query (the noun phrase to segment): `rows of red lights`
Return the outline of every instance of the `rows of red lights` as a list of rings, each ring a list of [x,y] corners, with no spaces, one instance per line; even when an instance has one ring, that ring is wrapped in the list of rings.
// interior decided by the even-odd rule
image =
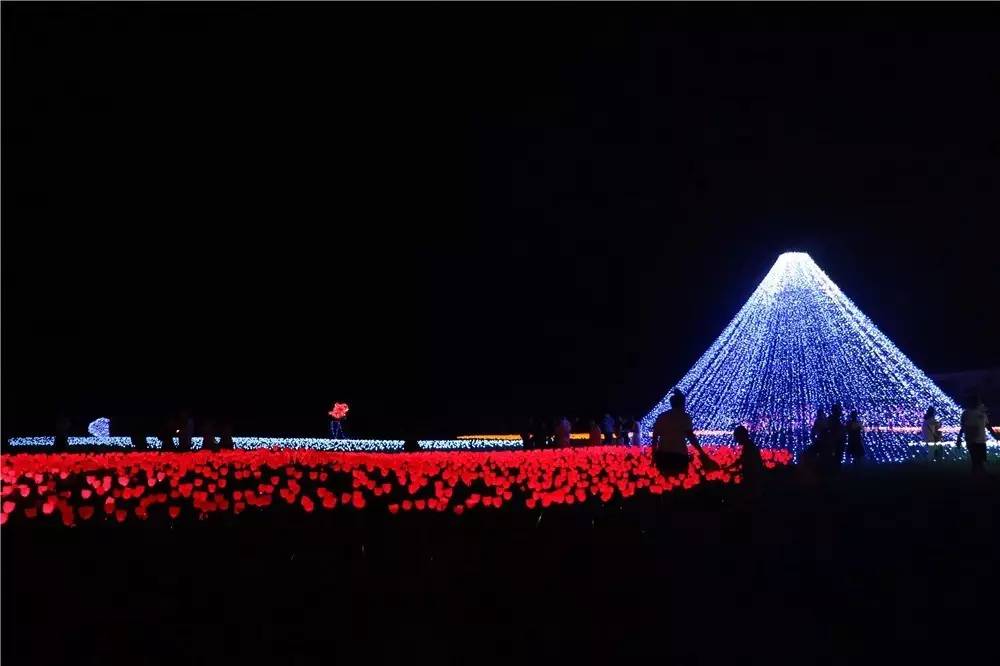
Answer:
[[[482,507],[497,509],[505,506],[544,507],[593,501],[606,502],[643,493],[658,494],[692,487],[704,481],[740,482],[736,448],[706,447],[722,470],[704,471],[696,459],[686,473],[664,479],[651,464],[648,451],[616,447],[531,451],[459,452],[400,454],[353,453],[300,450],[268,450],[173,453],[147,452],[81,454],[24,454],[3,457],[0,525],[15,521],[52,520],[70,526],[99,521],[179,520],[180,516],[201,518],[263,510],[276,505],[298,508],[307,513],[326,510],[438,511],[459,514]],[[767,467],[790,463],[788,451],[762,451]]]

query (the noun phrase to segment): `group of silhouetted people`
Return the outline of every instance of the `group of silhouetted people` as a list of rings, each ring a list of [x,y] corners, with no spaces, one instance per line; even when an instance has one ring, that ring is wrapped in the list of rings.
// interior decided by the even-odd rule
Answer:
[[[161,451],[189,451],[193,449],[193,441],[195,434],[195,421],[190,410],[183,409],[177,415],[166,418],[156,436],[160,443]],[[227,421],[219,427],[213,419],[205,419],[201,426],[202,440],[202,450],[222,450],[235,448],[232,425]],[[137,432],[133,437],[133,445],[138,446],[141,441],[144,449],[145,437]]]
[[[830,475],[846,462],[858,465],[864,461],[866,453],[864,427],[857,411],[851,411],[847,419],[843,419],[843,406],[838,402],[832,405],[828,415],[822,407],[818,409],[809,434],[810,442],[800,461],[821,475]],[[524,449],[562,448],[576,446],[622,445],[632,446],[641,444],[640,422],[630,418],[615,418],[606,413],[602,418],[588,421],[586,438],[573,439],[574,424],[566,416],[555,419],[530,419],[521,435]],[[691,461],[687,446],[689,442],[701,458],[703,468],[709,470],[719,467],[702,448],[695,433],[692,418],[685,410],[686,396],[676,388],[670,397],[670,408],[659,415],[652,428],[652,461],[665,477],[687,471]],[[1000,441],[1000,435],[991,428],[986,408],[979,396],[966,398],[956,443],[960,447],[964,435],[974,476],[985,475],[987,433]],[[156,433],[162,451],[191,451],[196,429],[191,410],[183,409],[163,421]],[[746,428],[741,425],[734,429],[733,440],[741,449],[739,462],[745,482],[753,484],[763,468],[760,453]],[[220,427],[213,419],[205,419],[201,426],[203,450],[235,449],[231,424],[226,420]],[[935,461],[943,456],[941,424],[932,405],[925,414],[920,436]],[[70,420],[61,412],[55,423],[55,450],[64,451],[68,447]],[[143,427],[129,427],[133,449],[147,450],[147,440]],[[419,449],[414,443],[403,448],[410,451]]]
[[[1000,437],[991,426],[986,408],[982,400],[977,396],[966,397],[960,421],[960,426],[955,445],[960,448],[964,435],[973,473],[976,477],[985,475],[987,432],[999,441]],[[943,446],[942,423],[937,419],[936,408],[931,406],[925,414],[921,430],[921,441],[927,445],[930,457],[934,460],[941,460],[944,452]]]
[[[575,446],[621,445],[626,446],[639,445],[639,422],[631,418],[613,417],[606,413],[602,418],[591,420],[584,426],[580,419],[572,420],[564,416],[549,420],[530,418],[521,434],[524,449],[561,448]],[[587,438],[574,439],[572,435],[575,429],[578,433],[582,428],[586,427]]]
[[[857,411],[851,411],[846,423],[843,418],[843,406],[838,402],[832,405],[829,415],[820,406],[810,432],[810,444],[803,455],[806,460],[815,464],[820,472],[830,472],[836,470],[845,460],[857,465],[862,463],[865,457],[864,428]]]
[[[688,472],[692,460],[687,448],[689,442],[700,457],[701,468],[706,471],[719,470],[720,466],[704,451],[696,435],[692,418],[686,411],[686,397],[682,391],[675,389],[669,398],[670,408],[657,417],[652,430],[652,461],[664,478]],[[760,450],[744,425],[737,425],[733,432],[734,443],[741,449],[737,461],[730,466],[727,471],[737,471],[741,474],[746,497],[754,496],[759,490],[765,468]]]
[[[523,447],[529,449],[564,448],[572,445],[572,424],[568,418],[564,416],[553,419],[530,418],[524,430],[521,434]]]

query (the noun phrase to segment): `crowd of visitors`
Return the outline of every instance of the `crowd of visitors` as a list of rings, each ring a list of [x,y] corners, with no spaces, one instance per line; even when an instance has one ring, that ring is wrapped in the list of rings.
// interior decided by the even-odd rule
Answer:
[[[524,448],[531,449],[560,448],[574,446],[588,446],[611,445],[636,446],[640,442],[638,421],[632,418],[615,417],[605,413],[600,419],[585,420],[563,416],[551,419],[531,417],[520,432]],[[574,438],[573,433],[579,433],[580,437]]]
[[[813,468],[821,475],[828,475],[837,469],[845,461],[857,465],[863,462],[865,455],[864,428],[857,411],[852,411],[845,423],[843,416],[843,406],[837,401],[831,407],[829,415],[820,406],[810,432],[810,443],[803,455],[802,462]]]

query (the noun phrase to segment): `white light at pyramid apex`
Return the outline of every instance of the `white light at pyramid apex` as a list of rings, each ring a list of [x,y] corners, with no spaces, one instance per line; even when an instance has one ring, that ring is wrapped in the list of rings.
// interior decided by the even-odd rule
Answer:
[[[687,394],[687,406],[698,430],[729,431],[739,423],[749,426],[762,446],[791,448],[798,453],[808,444],[808,433],[818,408],[829,410],[834,401],[843,404],[845,416],[855,409],[866,427],[866,443],[870,456],[879,461],[900,460],[910,456],[908,443],[916,436],[899,434],[898,429],[920,426],[926,408],[934,406],[944,426],[956,426],[961,410],[870,321],[805,252],[788,252],[781,254],[760,284],[715,342],[676,385]],[[669,392],[642,421],[642,432],[649,432],[657,415],[668,407]]]

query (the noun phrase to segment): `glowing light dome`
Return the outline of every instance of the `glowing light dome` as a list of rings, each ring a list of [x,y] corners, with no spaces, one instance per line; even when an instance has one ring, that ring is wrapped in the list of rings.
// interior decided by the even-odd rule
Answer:
[[[933,405],[947,432],[957,427],[961,410],[870,321],[805,252],[790,252],[780,255],[771,270],[715,342],[676,385],[687,395],[687,407],[698,430],[731,433],[736,423],[748,425],[760,446],[787,448],[798,454],[808,445],[810,427],[820,406],[828,412],[833,402],[841,402],[845,416],[856,409],[865,427],[865,441],[868,457],[878,461],[897,461],[913,456],[910,444],[920,437],[909,429],[921,426],[925,410]],[[656,417],[670,406],[668,393],[641,422],[643,435],[648,437]]]

